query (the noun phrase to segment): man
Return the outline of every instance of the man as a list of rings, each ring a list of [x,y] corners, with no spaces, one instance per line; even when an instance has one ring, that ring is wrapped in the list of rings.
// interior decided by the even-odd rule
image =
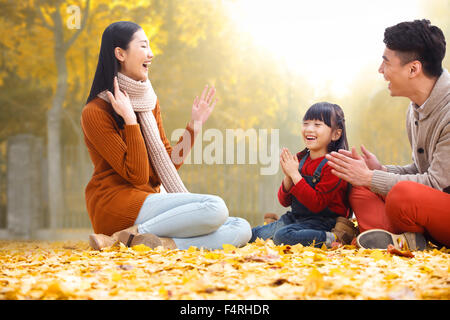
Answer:
[[[351,152],[343,150],[331,153],[327,157],[335,175],[351,183],[353,187],[350,197],[350,202],[357,219],[361,233],[356,240],[359,245],[366,248],[385,248],[390,244],[400,249],[399,242],[405,244],[412,250],[425,248],[426,244],[424,236],[433,241],[450,247],[450,177],[450,76],[447,70],[443,70],[442,61],[445,55],[446,43],[442,31],[427,20],[417,20],[410,22],[403,22],[386,29],[384,35],[385,48],[382,63],[378,70],[388,82],[388,87],[392,96],[407,96],[411,101],[407,114],[407,133],[412,149],[413,163],[407,166],[381,165],[375,156],[361,145],[362,156],[353,147]]]

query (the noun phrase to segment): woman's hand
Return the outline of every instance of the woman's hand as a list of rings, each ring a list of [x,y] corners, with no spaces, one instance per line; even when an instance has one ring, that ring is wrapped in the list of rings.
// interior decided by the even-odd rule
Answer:
[[[118,83],[117,77],[114,78],[114,95],[109,91],[106,92],[115,112],[123,118],[126,124],[136,124],[137,122],[136,115],[133,109],[127,92],[120,90]]]
[[[191,120],[190,124],[191,128],[194,128],[194,125],[203,125],[209,117],[213,110],[218,100],[219,99],[213,99],[216,92],[214,86],[208,89],[208,85],[206,85],[200,97],[197,96],[194,101],[192,108]]]

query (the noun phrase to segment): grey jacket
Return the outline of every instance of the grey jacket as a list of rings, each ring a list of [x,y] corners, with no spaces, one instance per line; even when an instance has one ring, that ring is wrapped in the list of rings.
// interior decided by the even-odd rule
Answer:
[[[406,121],[407,133],[412,149],[412,157],[413,163],[406,166],[387,165],[388,172],[376,170],[374,172],[371,184],[371,191],[385,196],[397,182],[405,180],[414,181],[422,184],[427,185],[439,190],[449,192],[450,186],[450,76],[447,70],[443,70],[423,108],[419,109],[417,105],[411,102],[407,114]]]

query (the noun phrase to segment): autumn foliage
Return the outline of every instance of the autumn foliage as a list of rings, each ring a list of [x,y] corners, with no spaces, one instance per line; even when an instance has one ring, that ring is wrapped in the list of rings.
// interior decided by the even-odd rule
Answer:
[[[259,239],[254,243],[238,248],[225,244],[222,250],[209,251],[192,247],[187,250],[165,250],[161,248],[151,249],[142,244],[130,248],[119,245],[100,251],[91,250],[86,242],[0,242],[0,299],[240,299],[439,299],[450,299],[450,250],[443,248],[414,253],[414,258],[389,254],[386,250],[370,250],[347,246],[331,249],[301,246],[275,246],[271,240],[265,242]]]

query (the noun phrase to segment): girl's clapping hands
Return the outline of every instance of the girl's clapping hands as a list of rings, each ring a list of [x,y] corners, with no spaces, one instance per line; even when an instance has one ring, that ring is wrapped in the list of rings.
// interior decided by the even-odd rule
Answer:
[[[283,148],[280,155],[280,164],[283,171],[285,175],[289,177],[294,181],[294,177],[296,177],[300,176],[300,174],[298,170],[299,162],[296,155],[292,155],[288,149],[287,148]]]

